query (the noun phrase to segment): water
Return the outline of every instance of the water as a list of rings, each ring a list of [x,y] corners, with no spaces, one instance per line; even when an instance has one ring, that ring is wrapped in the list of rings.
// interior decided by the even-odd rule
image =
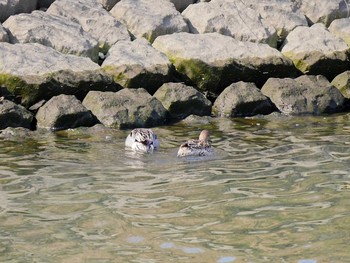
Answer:
[[[0,262],[178,262],[224,263],[237,262],[295,262],[299,263],[350,262],[350,256],[350,115],[343,114],[321,117],[292,117],[240,119],[218,119],[208,123],[204,120],[189,125],[179,124],[154,129],[160,138],[162,148],[157,153],[149,155],[136,155],[124,149],[123,141],[128,131],[121,131],[98,129],[65,131],[52,134],[38,133],[23,139],[0,139]],[[183,160],[176,158],[176,147],[188,137],[196,137],[203,127],[212,131],[212,142],[218,154],[213,158]]]

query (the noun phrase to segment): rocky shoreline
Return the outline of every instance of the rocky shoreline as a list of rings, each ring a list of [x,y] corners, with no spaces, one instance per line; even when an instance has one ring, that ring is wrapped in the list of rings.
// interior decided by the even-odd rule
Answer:
[[[276,112],[288,115],[327,114],[349,110],[350,88],[350,31],[349,6],[345,0],[320,1],[316,0],[219,0],[205,1],[183,0],[31,0],[8,0],[0,4],[0,131],[10,127],[20,127],[33,130],[37,129],[58,130],[102,124],[106,127],[121,129],[158,126],[181,120],[191,115],[222,117],[245,117]]]

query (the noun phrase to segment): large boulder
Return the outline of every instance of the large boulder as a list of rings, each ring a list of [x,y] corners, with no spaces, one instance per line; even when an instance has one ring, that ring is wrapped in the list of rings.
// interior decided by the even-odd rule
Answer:
[[[81,126],[85,126],[87,127],[95,125],[95,120],[93,116],[90,111],[85,108],[82,104],[75,96],[71,95],[65,95],[63,94],[53,97],[48,101],[41,107],[39,109],[36,115],[37,124],[37,128],[41,128],[53,130],[59,130],[73,128]]]
[[[27,109],[20,105],[18,105],[11,101],[7,100],[3,98],[0,98],[0,130],[9,127],[19,127],[30,128],[32,123],[33,118],[33,114],[27,110]]]
[[[261,93],[254,83],[241,82],[234,83],[227,87],[218,97],[215,101],[212,110],[214,114],[223,117],[251,116],[259,114],[267,114],[271,113],[274,109],[268,98]]]
[[[140,88],[141,89],[123,89],[117,92],[103,92],[93,91],[89,92],[83,101],[83,105],[93,113],[101,123],[108,127],[123,129],[138,127],[150,127],[163,124],[165,123],[167,112],[159,100],[153,97],[144,89]]]
[[[36,9],[37,8],[38,0],[3,0],[1,1],[0,2],[0,22],[4,22],[7,18],[13,15],[21,13],[29,13]]]
[[[37,44],[11,44],[0,41],[0,86],[16,96],[21,100],[22,105],[29,106],[43,99],[47,100],[56,95],[63,94],[75,94],[80,100],[91,90],[109,90],[116,91],[121,88],[116,84],[102,71],[98,65],[93,62],[88,58],[62,54],[54,49]]]
[[[160,87],[154,95],[154,97],[158,99],[169,113],[171,118],[178,119],[182,119],[192,114],[202,116],[206,115],[210,115],[212,103],[200,92],[194,88],[186,85],[182,83],[165,83]]]
[[[126,88],[145,88],[148,92],[152,94],[164,83],[170,80],[172,71],[172,64],[166,56],[151,46],[145,39],[141,38],[132,42],[128,41],[120,41],[113,46],[109,51],[106,58],[101,67],[113,78],[115,82]]]
[[[115,18],[99,4],[97,0],[78,0],[74,1],[68,0],[56,0],[49,8],[47,11],[50,14],[62,16],[67,18],[72,21],[77,22],[81,25],[81,27],[99,42],[101,52],[106,53],[107,51],[112,45],[121,40],[130,40],[130,36],[125,26]]]
[[[346,43],[343,40],[332,35],[323,24],[315,24],[310,27],[296,27],[287,37],[281,51],[283,55],[291,59],[297,68],[305,74],[316,75],[320,74],[325,76],[331,80],[338,74],[348,69],[350,65],[349,60],[349,54],[350,50]]]
[[[0,42],[8,42],[9,40],[8,35],[6,31],[3,27],[1,23],[0,24]]]
[[[257,11],[251,8],[241,1],[223,0],[217,0],[206,3],[200,3],[189,6],[182,14],[188,21],[190,31],[193,33],[209,33],[216,32],[233,37],[238,40],[262,43],[266,43],[275,48],[277,44],[277,37],[276,30],[268,24],[264,20]]]
[[[181,73],[200,89],[211,93],[218,94],[226,87],[232,83],[240,81],[253,82],[260,86],[270,77],[276,76],[280,77],[297,76],[298,73],[291,60],[285,57],[277,50],[265,44],[246,42],[239,41],[231,37],[222,35],[218,33],[197,34],[181,33],[176,33],[170,35],[160,36],[154,41],[153,46],[167,55],[170,60],[175,66],[177,71]]]
[[[325,1],[313,0],[298,0],[297,2],[299,6],[300,10],[308,19],[310,24],[317,23],[322,23],[326,26],[329,26],[332,21],[339,18],[349,17],[349,9],[348,2],[343,0],[329,0]]]
[[[51,47],[63,53],[88,57],[97,63],[98,59],[98,43],[92,36],[84,31],[80,25],[60,16],[52,15],[42,11],[35,11],[30,14],[20,14],[12,16],[5,21],[3,25],[9,32],[9,38],[11,43],[39,43],[46,46]]]
[[[345,98],[350,99],[350,70],[348,70],[338,75],[332,80],[331,84],[337,88],[342,94]]]
[[[344,98],[338,89],[331,85],[327,79],[321,75],[313,76],[304,75],[295,79],[287,78],[283,79],[271,78],[265,83],[261,90],[264,95],[270,98],[270,99],[281,112],[285,114],[295,115],[306,114],[314,114],[316,115],[326,113],[330,113],[338,111],[343,107],[344,102]]]
[[[114,16],[123,23],[125,24],[130,32],[137,37],[143,37],[152,42],[159,35],[171,34],[177,32],[188,32],[188,28],[186,23],[181,15],[170,1],[166,0],[122,0],[114,6],[110,12]]]
[[[343,19],[338,19],[333,21],[328,28],[330,32],[331,33],[335,36],[343,39],[348,46],[350,47],[350,18],[341,18]]]

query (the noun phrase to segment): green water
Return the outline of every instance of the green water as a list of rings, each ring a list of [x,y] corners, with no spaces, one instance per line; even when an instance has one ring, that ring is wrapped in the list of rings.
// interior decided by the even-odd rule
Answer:
[[[210,122],[195,122],[191,125],[178,124],[154,129],[160,138],[161,148],[156,154],[136,155],[124,149],[123,143],[128,131],[104,130],[75,130],[53,134],[37,133],[24,139],[14,138],[0,139],[0,262],[206,262],[219,263],[242,262],[293,262],[304,263],[337,262],[350,262],[350,115],[345,114],[322,117],[281,118],[273,119],[217,119]],[[212,143],[216,149],[216,156],[209,159],[179,160],[176,156],[176,149],[181,142],[197,135],[205,127],[212,132]]]

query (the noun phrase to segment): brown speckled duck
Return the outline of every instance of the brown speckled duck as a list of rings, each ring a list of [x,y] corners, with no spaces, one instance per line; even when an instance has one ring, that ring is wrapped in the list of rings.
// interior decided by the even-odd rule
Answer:
[[[177,155],[178,157],[193,156],[210,156],[214,154],[214,149],[211,145],[209,141],[209,131],[207,130],[202,130],[199,136],[199,140],[189,140],[186,142],[180,145]]]

